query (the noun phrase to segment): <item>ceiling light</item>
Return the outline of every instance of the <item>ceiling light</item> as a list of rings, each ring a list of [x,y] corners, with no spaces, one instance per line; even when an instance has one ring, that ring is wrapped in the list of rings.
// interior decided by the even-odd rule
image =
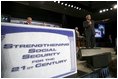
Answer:
[[[117,7],[117,5],[113,5],[115,6],[112,8],[116,9]]]
[[[70,4],[67,6],[70,7]]]
[[[73,5],[70,6],[73,7]]]
[[[77,6],[73,7],[76,8],[76,7]]]
[[[78,9],[81,10],[81,8]]]
[[[64,5],[67,6],[67,4]]]
[[[100,10],[99,13],[102,13],[102,10]]]
[[[110,8],[110,10],[113,10],[113,8]]]
[[[108,11],[108,9],[105,10]]]
[[[107,10],[103,9],[103,13],[104,12]]]
[[[63,3],[60,4],[63,5]]]
[[[60,3],[60,1],[57,2]]]
[[[80,9],[78,7],[75,9]]]
[[[55,0],[54,2],[56,2]]]

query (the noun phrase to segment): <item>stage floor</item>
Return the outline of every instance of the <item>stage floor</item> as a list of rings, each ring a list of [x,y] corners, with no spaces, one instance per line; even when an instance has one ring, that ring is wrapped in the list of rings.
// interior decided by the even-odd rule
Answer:
[[[117,54],[116,56],[115,52],[113,48],[101,48],[89,49],[85,49],[84,47],[84,50],[87,50],[82,52],[82,56],[88,56],[100,54],[107,52],[111,52],[112,61],[114,59],[117,59]],[[87,63],[84,59],[84,61],[79,61],[81,60],[77,59],[77,67],[78,71],[81,71],[89,74],[90,73],[94,71],[92,69],[87,67]],[[101,68],[98,68],[94,70],[100,69]],[[83,49],[83,48],[82,47],[82,49]],[[86,53],[86,51],[87,51],[87,52]],[[78,73],[79,75],[79,72]]]

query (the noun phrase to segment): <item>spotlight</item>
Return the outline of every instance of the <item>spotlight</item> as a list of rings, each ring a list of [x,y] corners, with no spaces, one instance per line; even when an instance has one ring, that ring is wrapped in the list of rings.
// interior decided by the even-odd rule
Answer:
[[[81,10],[81,8],[78,9]]]
[[[63,5],[63,3],[60,4]]]
[[[117,7],[117,5],[113,5],[115,6],[112,8],[116,9]]]
[[[67,6],[67,4],[64,5]]]
[[[103,9],[103,13],[104,12],[107,10]]]
[[[60,1],[57,2],[60,3]]]
[[[99,13],[102,13],[102,10],[100,10]]]
[[[78,9],[78,8],[79,7],[75,8]]]
[[[107,12],[109,9],[106,9]]]
[[[76,8],[76,7],[77,6],[73,7]]]
[[[113,10],[113,8],[110,8],[110,10]]]
[[[73,7],[73,5],[70,6]]]
[[[67,6],[70,7],[70,4]]]

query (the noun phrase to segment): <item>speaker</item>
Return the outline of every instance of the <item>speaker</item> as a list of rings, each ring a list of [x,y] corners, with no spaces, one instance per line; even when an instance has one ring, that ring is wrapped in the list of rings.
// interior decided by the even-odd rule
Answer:
[[[87,61],[87,64],[93,67],[94,68],[98,68],[108,66],[108,65],[111,60],[111,53],[110,52],[106,52],[104,53],[95,55],[83,57],[82,59]]]

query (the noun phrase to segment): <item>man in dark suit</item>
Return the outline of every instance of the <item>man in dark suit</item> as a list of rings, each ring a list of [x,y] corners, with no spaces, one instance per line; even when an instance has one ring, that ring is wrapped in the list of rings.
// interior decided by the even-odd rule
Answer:
[[[95,30],[94,25],[95,21],[94,21],[92,20],[91,19],[91,15],[86,15],[86,21],[83,22],[83,26],[85,29],[85,34],[86,46],[87,48],[91,47],[91,48],[95,47]],[[102,21],[105,22],[103,21],[108,21],[110,19],[106,19],[104,20],[100,20]],[[98,22],[100,21],[96,21],[96,22]]]
[[[91,47],[92,49],[95,45],[95,35],[94,22],[95,21],[91,20],[91,15],[87,15],[86,17],[86,21],[83,22],[83,26],[85,29],[85,34],[86,46],[87,48]]]

